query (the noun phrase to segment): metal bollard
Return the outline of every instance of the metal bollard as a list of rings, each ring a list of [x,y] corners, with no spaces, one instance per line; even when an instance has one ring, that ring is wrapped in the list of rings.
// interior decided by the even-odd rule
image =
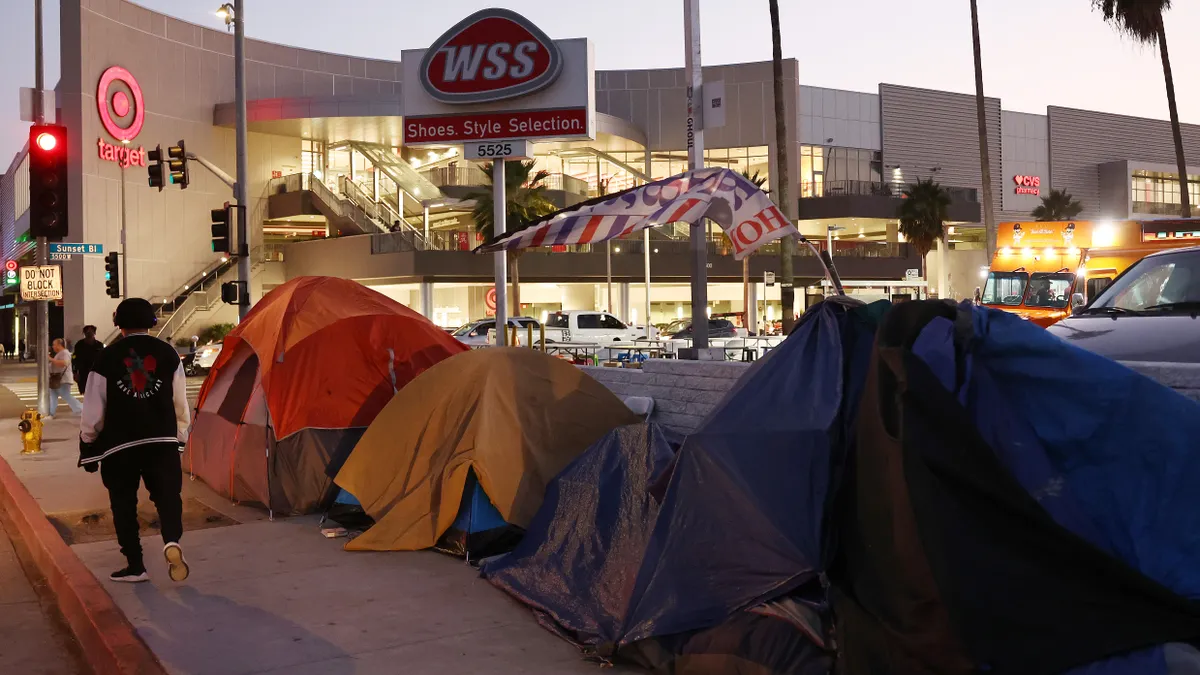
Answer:
[[[532,349],[536,346],[533,339],[533,327],[532,323],[526,325],[527,331],[527,341],[526,346]]]
[[[37,411],[30,409],[22,413],[18,427],[22,437],[22,455],[41,454],[43,451],[41,445],[43,433],[43,423],[41,415]]]
[[[545,329],[544,324],[539,324],[539,342],[541,351],[546,352]]]

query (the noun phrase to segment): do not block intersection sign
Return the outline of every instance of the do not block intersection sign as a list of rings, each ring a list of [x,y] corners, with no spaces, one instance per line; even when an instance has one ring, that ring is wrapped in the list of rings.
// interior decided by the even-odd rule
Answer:
[[[63,296],[62,285],[61,267],[57,265],[48,265],[44,266],[27,266],[19,268],[21,298],[26,301],[61,300]]]

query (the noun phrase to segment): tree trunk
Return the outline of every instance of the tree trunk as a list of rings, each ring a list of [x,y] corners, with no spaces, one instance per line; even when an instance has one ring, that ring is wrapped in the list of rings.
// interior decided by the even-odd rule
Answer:
[[[977,5],[977,0],[970,0],[972,26],[976,95],[977,119],[982,187],[982,203],[986,242],[988,260],[994,256],[997,236],[993,199],[985,101],[983,83],[982,63]]]
[[[1160,12],[1158,19],[1158,39],[1169,107],[1171,125],[1179,175],[1180,189],[1180,199],[1183,218],[1191,218],[1190,198],[1187,179],[1187,168],[1176,101],[1172,70],[1170,63],[1164,23]]]
[[[785,218],[791,221],[793,212],[790,208],[786,108],[783,91],[783,73],[778,0],[769,0],[773,48],[773,84],[776,136],[776,159],[775,202]],[[795,238],[785,236],[781,241],[780,263],[782,328],[785,335],[790,334],[794,321],[794,280],[793,257],[795,249]]]

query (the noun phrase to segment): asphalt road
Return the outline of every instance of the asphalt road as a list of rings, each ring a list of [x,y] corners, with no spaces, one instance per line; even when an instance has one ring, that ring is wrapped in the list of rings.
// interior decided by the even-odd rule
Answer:
[[[0,367],[0,384],[11,390],[26,405],[32,407],[36,406],[37,400],[37,390],[36,371],[32,364],[24,364],[5,362]],[[197,402],[198,395],[204,381],[204,376],[187,378],[187,394],[190,405],[194,408]],[[62,412],[68,409],[65,402],[61,402],[59,408]],[[78,398],[78,389],[76,393]]]

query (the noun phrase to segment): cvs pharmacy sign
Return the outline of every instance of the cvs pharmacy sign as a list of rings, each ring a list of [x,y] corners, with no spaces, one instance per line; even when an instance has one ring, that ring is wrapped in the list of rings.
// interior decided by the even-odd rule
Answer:
[[[1015,194],[1027,194],[1036,196],[1040,194],[1040,184],[1041,180],[1039,176],[1025,175],[1014,175],[1014,182],[1016,185]]]
[[[493,8],[474,13],[448,30],[425,52],[419,71],[422,86],[431,97],[444,103],[459,104],[499,101],[526,95],[545,88],[557,79],[563,68],[563,57],[557,45],[530,21],[512,11]]]

